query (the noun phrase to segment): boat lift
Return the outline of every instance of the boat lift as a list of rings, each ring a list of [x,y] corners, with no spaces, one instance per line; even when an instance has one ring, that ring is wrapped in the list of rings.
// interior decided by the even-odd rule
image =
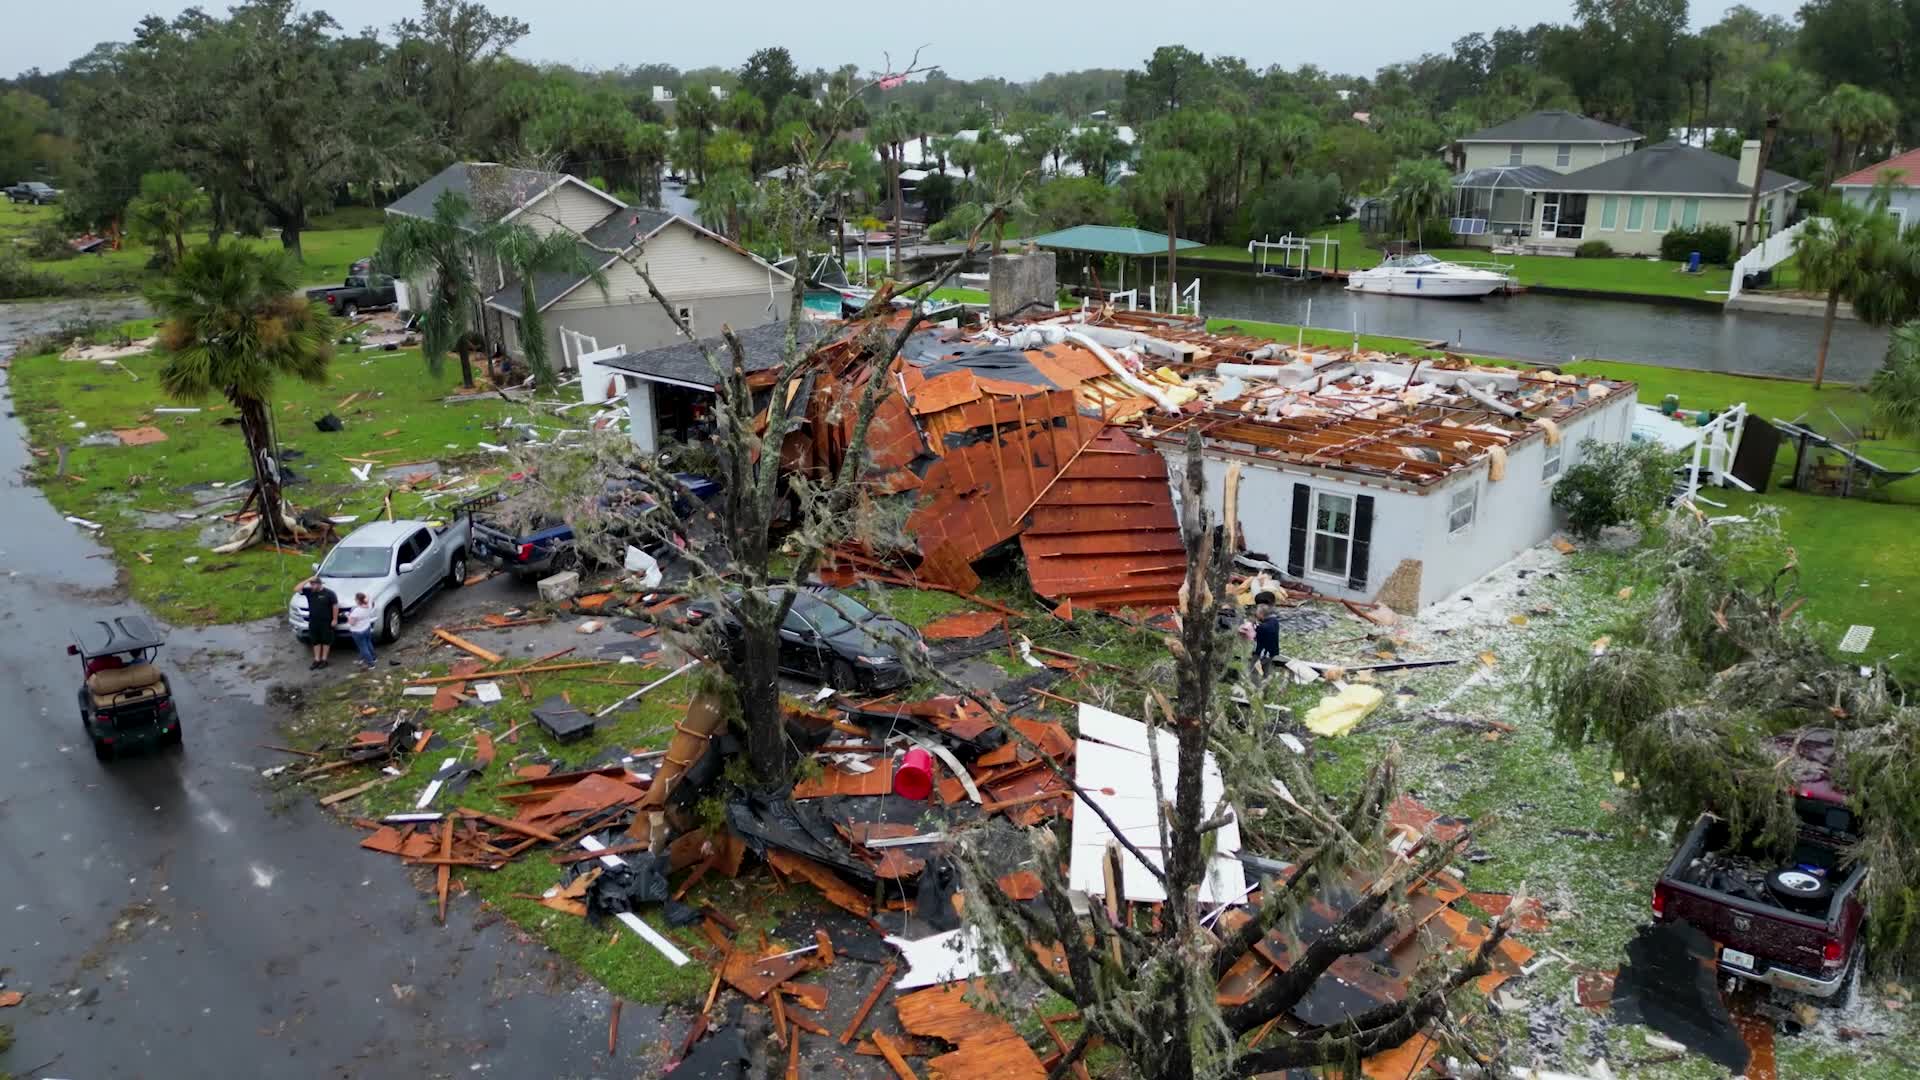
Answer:
[[[1298,280],[1317,280],[1327,275],[1327,270],[1316,268],[1311,257],[1313,247],[1320,248],[1319,265],[1337,274],[1339,267],[1339,242],[1327,234],[1318,239],[1296,237],[1288,234],[1276,241],[1266,237],[1248,242],[1248,254],[1255,259],[1256,273],[1285,277]],[[1278,252],[1280,261],[1277,265],[1271,260],[1273,252]]]

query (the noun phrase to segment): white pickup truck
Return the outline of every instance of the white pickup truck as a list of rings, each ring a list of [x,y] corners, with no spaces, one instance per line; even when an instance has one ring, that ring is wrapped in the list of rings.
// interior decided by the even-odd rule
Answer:
[[[365,593],[379,615],[377,638],[386,643],[399,637],[404,620],[443,587],[456,588],[463,584],[467,574],[471,521],[464,513],[451,523],[408,520],[372,523],[355,530],[341,541],[318,567],[318,577],[338,598],[342,609],[353,604],[356,593]],[[297,591],[289,601],[288,620],[297,638],[308,641],[307,598]]]

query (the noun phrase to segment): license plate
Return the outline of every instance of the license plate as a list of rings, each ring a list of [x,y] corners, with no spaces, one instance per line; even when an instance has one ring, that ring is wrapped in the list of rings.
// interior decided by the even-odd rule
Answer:
[[[1721,954],[1721,961],[1728,965],[1750,971],[1755,969],[1755,957],[1751,954],[1729,948],[1724,948]]]

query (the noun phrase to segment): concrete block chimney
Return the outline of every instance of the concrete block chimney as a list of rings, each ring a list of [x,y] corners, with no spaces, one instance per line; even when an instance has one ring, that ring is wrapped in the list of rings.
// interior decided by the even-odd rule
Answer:
[[[1751,190],[1758,182],[1760,151],[1762,144],[1760,140],[1747,140],[1742,143],[1737,177],[1738,183]]]

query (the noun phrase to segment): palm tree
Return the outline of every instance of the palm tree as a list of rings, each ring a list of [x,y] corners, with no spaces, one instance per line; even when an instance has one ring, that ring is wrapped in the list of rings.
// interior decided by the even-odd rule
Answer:
[[[1801,279],[1808,288],[1826,293],[1826,304],[1813,381],[1815,390],[1822,385],[1839,302],[1863,299],[1888,279],[1880,271],[1880,255],[1897,234],[1894,220],[1886,211],[1887,199],[1885,189],[1878,189],[1866,208],[1838,200],[1830,201],[1823,218],[1811,219],[1794,241],[1794,252]]]
[[[1885,95],[1846,82],[1836,86],[1816,103],[1814,112],[1831,137],[1829,160],[1822,189],[1829,189],[1842,173],[1851,156],[1864,146],[1891,137],[1898,125],[1899,115],[1897,106]]]
[[[902,195],[899,177],[902,167],[904,144],[910,133],[911,119],[896,102],[889,104],[873,122],[869,129],[869,138],[881,146],[889,168],[889,185],[893,208],[892,232],[895,258],[899,256],[901,227]]]
[[[730,239],[743,244],[747,242],[747,223],[755,205],[757,192],[749,172],[744,166],[717,166],[701,186],[698,201],[705,224],[723,233]]]
[[[1094,124],[1081,129],[1070,138],[1067,149],[1067,158],[1080,165],[1085,176],[1105,182],[1114,164],[1127,153],[1127,145],[1112,127],[1104,124]]]
[[[717,118],[719,103],[705,85],[694,85],[685,89],[675,104],[674,118],[677,129],[689,133],[686,138],[691,145],[691,163],[697,181],[705,180],[705,148],[708,135]]]
[[[1426,222],[1443,213],[1453,193],[1451,176],[1442,162],[1430,159],[1409,159],[1396,164],[1384,193],[1389,205],[1393,225],[1418,243],[1423,237]]]
[[[648,205],[657,207],[660,203],[661,176],[670,148],[667,130],[660,124],[642,122],[636,125],[627,133],[626,144],[627,152],[633,160],[640,180],[639,193]]]
[[[1907,323],[1893,329],[1884,364],[1869,381],[1867,390],[1875,415],[1893,434],[1908,436],[1920,434],[1920,323]]]
[[[1292,177],[1299,166],[1312,152],[1319,139],[1319,125],[1308,116],[1301,114],[1291,114],[1282,119],[1272,130],[1271,137],[1274,154],[1280,164],[1283,176]]]
[[[209,212],[209,198],[181,171],[145,173],[140,180],[140,194],[128,204],[126,212],[130,232],[133,238],[161,252],[169,264],[177,265],[186,255],[184,233]]]
[[[521,310],[517,332],[523,354],[534,376],[537,389],[545,391],[553,387],[554,377],[535,285],[540,274],[559,275],[569,279],[584,278],[606,296],[607,278],[601,267],[607,259],[582,246],[571,229],[558,228],[544,234],[517,222],[489,232],[492,251],[505,273],[519,279]]]
[[[1168,250],[1169,312],[1177,312],[1179,295],[1177,272],[1177,240],[1181,211],[1188,192],[1198,190],[1205,182],[1205,176],[1198,158],[1188,151],[1175,148],[1152,148],[1145,153],[1136,182],[1147,199],[1160,204],[1165,210]]]
[[[1030,127],[1022,135],[1022,146],[1038,161],[1051,160],[1053,173],[1059,172],[1062,155],[1071,137],[1071,132],[1067,125],[1058,119],[1050,117]]]
[[[297,291],[303,278],[289,254],[215,242],[186,252],[172,272],[149,288],[147,298],[163,319],[157,335],[166,358],[158,376],[164,392],[175,401],[198,402],[217,395],[235,407],[250,463],[260,523],[251,538],[291,536],[299,530],[285,506],[277,460],[273,456],[272,414],[269,403],[276,381],[286,377],[324,386],[334,354],[335,322]]]
[[[471,354],[477,344],[473,328],[479,324],[482,290],[476,274],[474,252],[490,248],[491,239],[470,229],[471,207],[464,195],[448,190],[435,199],[432,218],[424,219],[390,214],[374,261],[398,279],[428,279],[427,306],[422,318],[422,352],[431,373],[440,374],[447,354],[458,352],[464,387],[474,386]]]
[[[1743,254],[1757,239],[1758,204],[1770,155],[1782,124],[1805,109],[1815,93],[1815,84],[1811,76],[1783,61],[1774,61],[1765,66],[1753,78],[1748,89],[1749,98],[1765,118],[1755,178],[1749,196],[1748,208],[1741,228],[1740,249]]]

